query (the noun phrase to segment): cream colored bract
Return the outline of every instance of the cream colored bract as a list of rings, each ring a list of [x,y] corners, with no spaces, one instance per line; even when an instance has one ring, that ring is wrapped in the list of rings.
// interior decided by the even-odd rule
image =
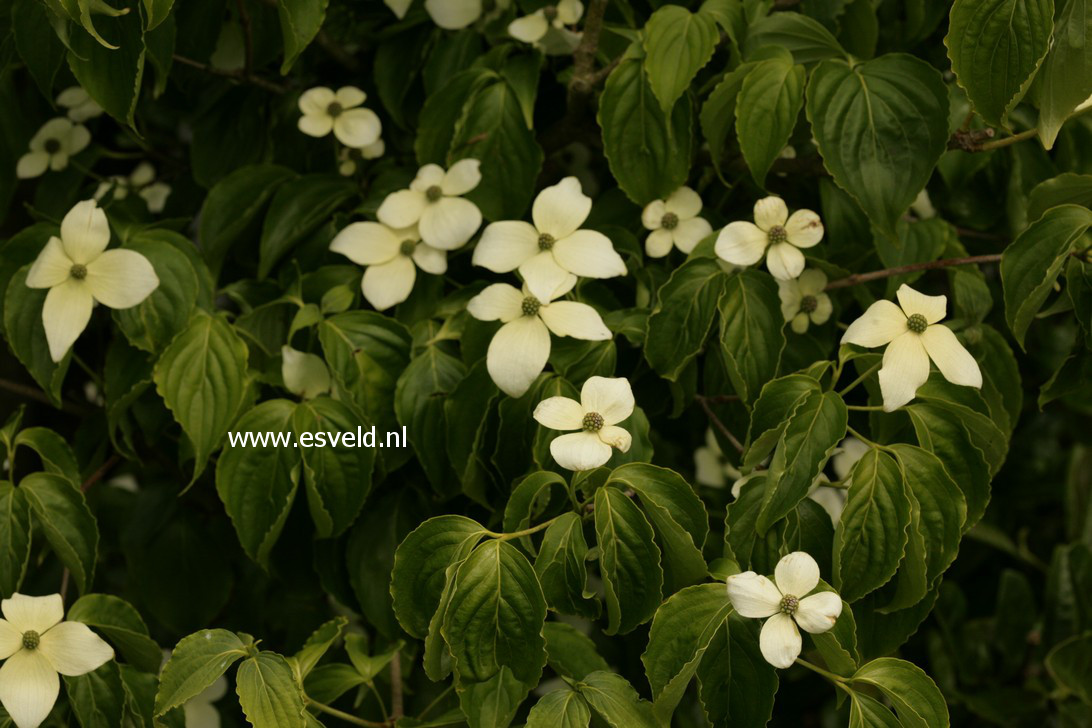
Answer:
[[[768,270],[775,278],[787,280],[799,277],[805,266],[805,258],[800,249],[811,248],[820,242],[825,231],[818,214],[806,209],[798,210],[790,216],[786,204],[781,198],[771,196],[759,200],[754,207],[754,223],[743,221],[732,222],[720,231],[714,248],[720,258],[735,265],[748,266],[756,264],[765,256]]]
[[[367,98],[365,92],[353,86],[346,86],[338,89],[336,93],[328,87],[315,87],[304,92],[299,98],[298,105],[302,115],[298,121],[298,128],[305,134],[315,137],[324,137],[332,132],[339,142],[349,147],[362,148],[374,143],[379,139],[382,129],[381,121],[373,111],[361,106]]]
[[[582,388],[580,402],[561,396],[551,397],[539,403],[533,413],[534,419],[547,428],[566,431],[577,430],[581,431],[553,438],[550,447],[551,453],[558,465],[573,471],[589,470],[606,464],[612,454],[612,447],[627,453],[632,441],[630,433],[617,425],[633,413],[635,402],[628,379],[593,376],[586,380]]]
[[[422,241],[416,225],[395,229],[377,222],[356,222],[346,226],[331,242],[330,249],[347,257],[354,262],[367,267],[361,282],[362,292],[370,304],[378,310],[382,311],[406,300],[412,291],[416,278],[416,268],[432,274],[441,275],[447,270],[446,251],[432,246]]]
[[[409,188],[392,193],[386,197],[377,212],[378,221],[392,228],[406,228],[416,225],[424,242],[440,250],[454,250],[466,244],[482,224],[480,209],[472,202],[461,197],[476,188],[481,181],[480,161],[476,159],[464,159],[454,163],[448,171],[435,164],[428,164],[420,168]]]
[[[703,218],[698,216],[702,208],[702,201],[699,195],[691,188],[684,186],[676,190],[665,200],[655,200],[646,205],[642,213],[642,224],[650,233],[646,239],[645,245],[646,255],[656,258],[667,256],[673,246],[688,255],[700,241],[712,232],[712,226]]]

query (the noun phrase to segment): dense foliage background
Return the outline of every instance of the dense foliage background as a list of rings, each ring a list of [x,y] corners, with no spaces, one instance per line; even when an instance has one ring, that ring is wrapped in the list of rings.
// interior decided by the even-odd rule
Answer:
[[[92,625],[118,656],[92,673],[68,677],[46,725],[117,726],[528,726],[977,725],[1092,725],[1092,464],[1088,417],[1092,399],[1092,117],[1078,109],[1092,94],[1092,7],[1087,0],[647,0],[591,0],[541,14],[551,30],[537,40],[510,23],[546,7],[540,0],[327,1],[323,0],[18,0],[0,5],[0,423],[0,594],[63,594],[70,619]],[[448,254],[446,273],[418,272],[409,298],[379,313],[361,294],[361,269],[329,246],[351,222],[373,220],[388,194],[406,188],[424,164],[450,165],[478,158],[482,180],[465,195],[489,222],[529,219],[537,192],[573,175],[594,203],[582,227],[605,233],[626,264],[626,276],[582,279],[570,296],[595,308],[612,335],[607,341],[554,336],[548,365],[523,396],[508,396],[492,382],[486,352],[499,324],[468,315],[467,303],[490,283],[518,281],[471,264],[480,235]],[[108,216],[113,246],[140,252],[154,267],[159,286],[135,307],[97,306],[71,352],[51,357],[42,316],[45,289],[27,287],[29,269],[75,204],[95,197]],[[885,413],[876,374],[882,351],[839,343],[845,327],[905,283],[947,299],[946,321],[980,365],[982,388],[953,386],[936,371],[908,406]],[[739,270],[716,257],[717,233],[770,194],[819,214],[826,232],[806,263],[825,274],[833,315],[799,333],[783,313],[778,284],[762,265]],[[734,614],[723,580],[742,570],[770,574],[783,554],[806,550],[845,603],[833,631],[804,637],[803,664],[776,671],[758,652],[758,622]],[[623,424],[633,443],[601,469],[573,473],[557,466],[533,409],[549,395],[575,396],[591,375],[628,378],[638,406]],[[299,96],[312,87],[359,87],[382,126],[382,143],[351,152],[342,138],[301,133]],[[699,193],[712,231],[691,251],[648,256],[641,210],[686,185]],[[410,448],[225,448],[227,431],[355,430],[407,430]],[[286,376],[284,346],[320,356],[329,382],[306,394]],[[849,478],[831,461],[851,434],[869,446]],[[823,473],[837,491],[832,512],[806,495]]]

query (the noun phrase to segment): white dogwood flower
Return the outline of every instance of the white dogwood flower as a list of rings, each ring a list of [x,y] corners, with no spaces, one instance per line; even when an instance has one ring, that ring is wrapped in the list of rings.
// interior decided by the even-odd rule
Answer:
[[[584,7],[580,0],[561,0],[555,4],[549,4],[528,15],[516,19],[509,24],[508,31],[511,36],[523,42],[532,44],[551,55],[563,55],[571,53],[578,45],[581,35],[565,27],[576,24],[583,15]]]
[[[836,592],[822,591],[806,596],[818,586],[820,576],[818,564],[808,553],[799,551],[783,556],[776,566],[773,581],[750,570],[727,578],[728,596],[736,613],[745,618],[767,618],[760,632],[760,649],[766,661],[776,668],[789,668],[801,653],[802,641],[799,629],[815,634],[826,632],[833,627],[842,610],[842,600]]]
[[[488,225],[473,253],[473,263],[498,273],[506,273],[517,269],[533,293],[541,299],[547,294],[549,287],[565,273],[591,278],[608,278],[627,274],[625,263],[615,250],[609,238],[600,232],[580,229],[590,213],[593,201],[582,192],[578,178],[569,176],[554,185],[543,189],[535,199],[532,210],[533,225],[523,221],[500,221]]]
[[[29,151],[18,160],[15,173],[20,180],[41,176],[46,170],[61,171],[68,166],[69,158],[86,148],[91,140],[90,132],[81,124],[77,124],[64,116],[48,120],[31,139],[29,143]]]
[[[927,189],[922,189],[911,204],[910,209],[919,219],[928,219],[936,216],[936,210],[932,204]]]
[[[385,152],[385,144],[382,138],[361,148],[343,147],[339,150],[338,157],[339,164],[338,171],[343,176],[351,176],[356,173],[361,161],[380,158]]]
[[[698,216],[702,208],[702,201],[699,195],[691,188],[684,186],[674,191],[666,200],[654,200],[645,207],[642,213],[642,225],[651,232],[646,239],[645,248],[647,255],[657,258],[667,256],[673,245],[688,255],[700,241],[712,232],[712,227],[705,219]]]
[[[461,197],[476,188],[481,181],[480,160],[470,158],[457,161],[447,172],[437,164],[428,164],[420,168],[409,188],[388,194],[377,211],[379,221],[393,228],[405,228],[417,224],[422,238],[429,246],[443,250],[454,250],[466,244],[481,225],[482,217],[478,206]]]
[[[379,117],[371,110],[361,106],[367,98],[365,92],[353,86],[344,86],[336,92],[326,87],[315,87],[304,92],[299,98],[298,105],[302,115],[298,122],[298,128],[304,133],[313,137],[324,137],[331,133],[344,145],[357,148],[365,147],[379,139],[382,127]]]
[[[220,714],[213,704],[225,696],[228,688],[227,680],[221,675],[214,683],[197,695],[183,704],[185,728],[220,728],[221,724]]]
[[[625,378],[609,378],[594,376],[586,380],[581,390],[580,401],[560,396],[547,398],[537,405],[533,414],[534,419],[547,428],[564,431],[581,430],[574,433],[559,436],[553,439],[550,446],[551,453],[558,465],[573,471],[589,470],[604,465],[612,456],[612,447],[627,453],[632,441],[630,433],[617,425],[633,413],[635,402],[629,381]]]
[[[61,360],[89,322],[93,305],[97,302],[111,308],[123,309],[138,305],[160,284],[152,264],[141,254],[131,250],[119,249],[106,250],[111,235],[105,212],[97,207],[94,200],[86,200],[73,207],[62,220],[60,238],[51,237],[29,270],[26,280],[28,288],[49,288],[44,302],[42,317],[51,357],[55,363]]]
[[[366,267],[361,284],[363,295],[375,309],[382,311],[406,300],[412,291],[416,278],[416,268],[439,276],[447,271],[446,251],[423,242],[415,225],[396,229],[378,222],[355,222],[340,231],[331,242],[330,249],[347,257],[354,262]]]
[[[695,481],[699,484],[717,488],[724,488],[730,480],[737,482],[742,477],[742,473],[726,459],[711,428],[707,428],[705,438],[705,445],[696,449],[694,453],[695,473]],[[734,494],[738,497],[738,490],[733,490]]]
[[[982,387],[982,375],[976,360],[960,343],[951,329],[938,323],[946,316],[946,295],[927,296],[904,284],[897,291],[898,304],[885,300],[876,301],[844,333],[841,342],[871,348],[886,345],[879,377],[884,411],[892,411],[910,402],[918,389],[928,379],[931,359],[945,378],[954,384],[978,388]]]
[[[790,323],[791,329],[798,334],[805,334],[810,322],[820,326],[828,321],[833,309],[831,300],[824,290],[828,281],[827,277],[821,270],[809,269],[800,274],[799,278],[787,280],[777,280],[781,305],[781,310],[785,321]]]
[[[300,351],[286,345],[281,348],[282,358],[282,378],[286,389],[304,399],[311,399],[329,393],[331,381],[329,371],[323,359],[317,355]]]
[[[504,283],[490,285],[468,302],[468,312],[476,318],[485,321],[500,320],[503,324],[491,340],[487,354],[487,368],[493,380],[501,390],[513,397],[522,396],[545,367],[551,350],[551,333],[586,340],[609,340],[612,335],[597,311],[589,305],[579,302],[554,300],[570,292],[576,282],[576,277],[568,274],[556,278],[548,295],[538,296],[525,284],[522,291]]]
[[[58,105],[65,108],[69,119],[78,123],[97,117],[104,113],[103,109],[81,86],[75,86],[64,89],[55,99]]]
[[[435,24],[443,29],[456,30],[464,28],[475,22],[481,17],[483,9],[482,0],[425,0],[424,7]],[[385,3],[400,20],[404,18],[413,0],[384,0]]]
[[[720,258],[735,265],[748,266],[756,264],[765,256],[768,270],[775,278],[787,280],[798,277],[805,267],[805,258],[800,249],[812,247],[820,242],[824,233],[823,225],[818,215],[811,210],[801,209],[789,216],[787,206],[780,197],[771,196],[759,200],[754,207],[754,223],[743,221],[732,222],[720,231],[714,249]]]
[[[144,200],[150,212],[158,214],[162,211],[171,192],[171,187],[165,183],[155,181],[155,169],[149,162],[141,162],[128,177],[115,176],[102,180],[98,186],[94,195],[95,201],[100,201],[108,192],[113,191],[112,199],[116,201],[126,198],[130,190],[136,190],[138,195]]]
[[[823,507],[830,517],[834,527],[838,525],[847,500],[848,489],[851,483],[850,471],[858,461],[871,447],[854,437],[846,437],[836,449],[831,459],[833,470],[842,487],[833,487],[825,474],[819,474],[808,493],[808,497]]]
[[[18,728],[36,728],[47,719],[59,694],[59,673],[66,676],[80,676],[95,670],[115,657],[113,649],[86,625],[75,621],[63,621],[64,613],[63,601],[59,594],[42,597],[32,597],[16,593],[0,604],[4,619],[0,619],[0,657],[4,662],[0,669],[0,701]]]

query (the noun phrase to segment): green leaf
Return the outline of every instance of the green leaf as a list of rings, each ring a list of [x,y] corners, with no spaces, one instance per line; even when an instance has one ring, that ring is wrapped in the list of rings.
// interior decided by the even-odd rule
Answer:
[[[59,363],[54,363],[49,352],[42,316],[42,310],[47,293],[46,289],[31,289],[26,286],[26,279],[30,265],[17,270],[8,284],[4,297],[4,317],[5,339],[11,351],[20,361],[56,407],[61,406],[61,387],[71,359],[71,351],[65,355]]]
[[[902,724],[881,702],[867,695],[854,691],[851,695],[851,703],[849,721],[850,728],[901,728]]]
[[[989,125],[1006,127],[1008,113],[1019,102],[1048,50],[1053,26],[1054,0],[955,0],[950,13],[948,33],[945,40],[953,70],[961,87],[965,89],[976,110]]]
[[[138,611],[130,604],[121,598],[106,594],[87,594],[78,599],[68,610],[67,619],[84,623],[100,631],[117,646],[129,663],[146,672],[157,673],[162,661],[162,651],[158,644],[150,638],[148,629]]]
[[[582,519],[575,513],[569,512],[563,514],[546,529],[534,566],[546,600],[550,607],[562,613],[593,618],[600,614],[600,604],[588,589],[585,562],[588,548],[582,529]]]
[[[812,392],[793,412],[776,446],[766,479],[765,494],[756,523],[759,533],[764,533],[777,521],[784,517],[804,499],[836,446],[845,437],[849,414],[843,400],[835,392]]]
[[[1092,9],[1087,0],[1060,0],[1060,8],[1056,8],[1056,20],[1053,36],[1053,43],[1039,73],[1038,103],[1040,112],[1038,125],[1039,135],[1044,147],[1049,150],[1053,147],[1058,132],[1064,122],[1092,93],[1092,48],[1086,40],[1092,35]]]
[[[684,94],[700,69],[706,65],[712,57],[719,35],[715,19],[703,13],[694,14],[682,7],[675,5],[665,5],[654,12],[646,24],[642,35],[645,53],[644,66],[651,89],[660,103],[661,110],[666,114],[670,113],[677,100]]]
[[[689,102],[675,104],[669,117],[662,111],[643,72],[641,59],[629,58],[620,63],[610,74],[599,102],[598,121],[603,133],[604,152],[619,186],[631,200],[642,206],[655,199],[664,199],[684,183],[689,173],[691,157],[691,106]]]
[[[1049,295],[1069,254],[1092,224],[1092,211],[1085,207],[1067,204],[1051,208],[1038,220],[1030,225],[1002,254],[1001,271],[1004,293],[1006,319],[1018,343],[1023,348],[1027,329]]]
[[[95,570],[99,537],[98,525],[80,489],[64,477],[48,473],[40,472],[26,476],[19,484],[19,490],[24,493],[33,513],[35,522],[42,528],[50,545],[60,560],[70,571],[81,594],[85,593],[91,588]]]
[[[964,530],[975,524],[984,512],[990,496],[990,469],[982,453],[973,443],[966,427],[956,414],[938,404],[916,403],[907,408],[920,445],[939,457],[945,469],[963,493],[967,508]]]
[[[428,632],[430,620],[439,605],[445,582],[445,570],[451,565],[461,563],[487,531],[477,522],[462,516],[446,515],[428,519],[405,538],[396,551],[390,589],[393,599],[394,610],[400,624],[412,636],[423,639]]]
[[[10,482],[0,480],[0,593],[4,598],[8,598],[19,589],[25,575],[30,553],[32,527],[30,505],[21,489],[13,487]]]
[[[901,443],[890,446],[902,469],[912,508],[920,512],[920,527],[925,540],[926,571],[930,586],[935,585],[943,573],[955,559],[958,549],[963,525],[966,519],[966,501],[958,486],[945,469],[941,460],[934,454],[924,449]]]
[[[289,180],[278,186],[263,222],[259,250],[258,276],[263,279],[273,270],[274,266],[300,242],[322,224],[328,221],[334,211],[358,191],[351,179],[333,175],[311,174]]]
[[[743,467],[752,469],[764,460],[778,443],[790,420],[796,411],[812,394],[821,392],[819,380],[802,374],[794,374],[769,381],[763,387],[752,408],[747,444],[742,461]]]
[[[757,185],[764,188],[767,171],[784,149],[794,128],[802,106],[806,73],[803,65],[794,65],[790,55],[758,62],[743,81],[735,107],[736,129],[742,154]]]
[[[446,84],[429,94],[421,110],[419,124],[414,144],[417,161],[422,165],[430,163],[446,164],[453,137],[460,119],[468,102],[476,97],[479,90],[491,82],[498,80],[495,73],[486,69],[474,67],[453,75]]]
[[[154,29],[167,19],[173,7],[175,0],[141,0],[145,10],[145,30],[149,31]]]
[[[162,351],[177,334],[186,327],[197,300],[200,286],[199,276],[190,260],[181,250],[167,242],[153,238],[136,236],[122,247],[143,255],[153,266],[159,279],[158,287],[137,306],[113,311],[113,318],[132,345],[142,350],[154,353]]]
[[[519,219],[531,203],[544,155],[532,131],[526,123],[519,95],[508,82],[501,81],[481,89],[465,107],[452,139],[448,160],[449,164],[464,158],[483,159],[481,183],[465,197],[477,205],[487,220]]]
[[[348,623],[348,619],[343,616],[339,616],[326,622],[313,632],[293,658],[299,669],[300,675],[306,678],[312,671],[325,654],[341,639],[343,632]]]
[[[724,584],[717,583],[692,586],[679,591],[662,604],[655,614],[650,631],[647,648],[641,658],[653,695],[655,715],[663,724],[668,723],[715,634],[725,624],[732,609]]]
[[[595,492],[594,507],[595,525],[600,552],[599,565],[604,585],[608,616],[607,634],[627,633],[651,618],[661,601],[661,589],[663,582],[663,570],[660,564],[660,551],[654,541],[654,532],[648,521],[637,507],[619,488],[603,487]]]
[[[848,58],[848,55],[835,38],[823,25],[814,19],[802,14],[793,12],[780,12],[768,15],[750,24],[747,30],[746,47],[746,56],[749,61],[755,53],[765,47],[775,46],[785,48],[791,52],[796,63],[805,64],[832,58]]]
[[[888,54],[852,67],[840,61],[823,61],[812,73],[807,92],[807,114],[825,164],[839,186],[852,195],[874,225],[889,237],[896,237],[896,224],[928,180],[937,161],[946,149],[948,137],[948,92],[938,72],[922,60],[903,54]]]
[[[551,692],[542,697],[531,710],[527,719],[526,728],[587,728],[591,719],[591,713],[587,701],[577,692],[567,687]]]
[[[228,430],[247,404],[250,394],[247,370],[247,347],[224,317],[211,315],[199,310],[190,320],[189,325],[173,339],[156,362],[153,375],[158,393],[193,445],[195,462],[193,480],[201,474],[211,453],[217,449]]]
[[[48,472],[63,476],[75,487],[80,487],[82,483],[79,465],[69,444],[54,431],[41,427],[31,427],[19,430],[13,441],[14,448],[25,446],[34,451],[41,461],[43,468]]]
[[[65,48],[51,27],[47,7],[37,0],[13,0],[11,6],[11,30],[15,48],[42,95],[52,99],[55,76],[65,58]]]
[[[1037,221],[1049,209],[1057,205],[1074,204],[1092,208],[1092,174],[1064,173],[1046,180],[1036,185],[1028,195],[1027,219],[1032,222]]]
[[[297,176],[296,172],[286,167],[268,164],[242,166],[217,182],[208,192],[201,210],[199,232],[200,248],[211,269],[218,272],[226,256],[239,241],[249,234],[257,234],[257,221],[280,186]]]
[[[124,15],[100,19],[96,27],[101,35],[94,33],[73,32],[69,37],[70,49],[67,55],[68,65],[80,86],[109,114],[122,124],[132,126],[144,72],[145,52],[142,23],[139,12],[130,12]],[[88,14],[85,27],[91,25]]]
[[[1046,657],[1045,663],[1052,677],[1066,689],[1073,693],[1088,705],[1092,705],[1092,634],[1072,637],[1055,646]]]
[[[886,583],[894,574],[902,557],[907,540],[907,530],[910,518],[910,505],[905,489],[902,473],[894,459],[877,449],[870,449],[856,464],[850,475],[851,483],[845,508],[835,532],[834,557],[834,582],[844,600],[851,603]]]
[[[894,658],[880,658],[863,665],[850,680],[850,684],[863,683],[879,689],[892,704],[899,717],[899,724],[908,728],[941,728],[949,725],[948,711],[944,697],[929,676],[918,667],[906,661]]]
[[[587,675],[598,670],[609,670],[607,663],[597,652],[595,645],[589,637],[572,626],[563,622],[547,622],[543,627],[543,635],[546,641],[547,659],[549,666],[560,675],[576,680],[582,679]]]
[[[648,519],[656,532],[663,556],[664,584],[669,593],[703,580],[708,576],[708,570],[702,551],[708,532],[708,514],[701,500],[690,485],[678,474],[670,470],[644,463],[632,463],[616,468],[611,474],[608,482],[621,485],[635,492]]]
[[[783,328],[784,324],[776,282],[770,276],[754,270],[741,270],[735,275],[727,277],[718,304],[720,316],[720,342],[729,377],[736,392],[747,402],[753,401],[766,383],[776,376],[781,353],[785,343]]]
[[[155,716],[159,717],[196,696],[210,686],[237,661],[247,655],[252,646],[238,637],[235,633],[220,628],[201,631],[183,638],[175,647],[160,676],[160,682],[155,701]]]
[[[336,400],[324,396],[299,403],[292,418],[292,428],[298,441],[304,433],[315,433],[316,447],[301,448],[304,481],[310,510],[317,536],[323,538],[336,537],[346,530],[357,517],[371,489],[373,468],[376,452],[375,447],[365,447],[362,428],[347,406]],[[325,436],[326,447],[317,443],[319,436]],[[352,444],[347,444],[344,438],[354,434]]]
[[[236,677],[236,690],[243,713],[253,728],[307,728],[308,724],[305,720],[305,697],[289,663],[283,656],[269,651],[264,651],[245,660],[239,667]]]
[[[81,728],[93,728],[110,725],[122,725],[125,709],[126,695],[117,663],[111,661],[88,673],[77,676],[63,676],[69,703]]]
[[[622,676],[609,672],[595,672],[586,676],[576,687],[595,713],[612,728],[658,728],[658,724],[653,714],[652,705],[640,698],[632,686]]]
[[[648,319],[645,347],[645,357],[654,370],[670,381],[677,381],[686,367],[703,349],[723,287],[725,276],[715,259],[693,258],[677,268],[658,292],[658,302]]]
[[[282,75],[287,74],[305,48],[310,44],[321,28],[324,21],[327,7],[327,0],[277,0],[276,4],[280,21],[284,47],[284,59],[280,69]]]
[[[270,553],[279,536],[290,511],[299,481],[300,450],[293,447],[292,422],[296,406],[287,400],[276,399],[263,402],[243,415],[235,426],[238,433],[273,433],[278,436],[284,434],[290,441],[278,443],[271,438],[262,444],[228,446],[218,460],[216,470],[216,488],[227,514],[231,519],[245,553],[260,564],[267,567]],[[262,493],[262,498],[253,497],[256,492]]]
[[[717,726],[731,725],[762,727],[770,721],[778,685],[777,671],[762,656],[759,646],[759,624],[756,620],[742,618],[733,613],[723,627],[716,632],[698,666],[699,696],[706,715]]]
[[[371,682],[389,665],[400,652],[404,646],[404,642],[400,640],[393,645],[387,648],[384,652],[371,655],[367,653],[367,640],[363,635],[353,633],[346,636],[346,651],[353,665],[366,682]]]
[[[700,113],[700,126],[707,143],[714,166],[720,175],[724,174],[725,152],[735,130],[736,106],[743,83],[750,71],[755,67],[756,63],[744,63],[724,75],[722,79],[713,89],[702,105]]]
[[[412,360],[399,377],[394,399],[394,408],[398,421],[406,428],[410,441],[429,480],[437,492],[443,493],[450,483],[451,466],[443,446],[446,434],[444,411],[445,398],[466,375],[466,367],[462,362],[434,345],[429,346]]]

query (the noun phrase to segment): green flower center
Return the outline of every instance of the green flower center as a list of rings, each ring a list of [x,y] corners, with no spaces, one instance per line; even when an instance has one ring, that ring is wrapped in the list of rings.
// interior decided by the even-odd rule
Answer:
[[[548,233],[541,233],[538,238],[538,246],[541,251],[551,250],[555,243],[555,238]]]
[[[73,264],[70,270],[70,276],[75,279],[81,280],[87,277],[87,269],[85,265],[81,264]]]
[[[787,233],[783,227],[779,225],[775,225],[767,231],[768,240],[771,245],[787,242],[788,238]]]
[[[802,298],[800,306],[800,310],[805,313],[810,313],[816,310],[818,303],[817,298],[811,295],[807,295]]]
[[[582,421],[582,430],[589,432],[598,432],[604,425],[604,419],[602,415],[596,412],[590,412],[585,414]]]
[[[330,117],[335,118],[339,116],[344,110],[342,106],[339,102],[335,101],[329,104],[327,108],[327,113]]]
[[[923,333],[928,328],[928,322],[922,314],[916,313],[908,317],[907,322],[907,326],[909,330],[919,334]]]
[[[40,636],[38,632],[29,629],[28,631],[24,632],[22,638],[22,644],[25,649],[30,650],[34,650],[38,648],[40,643]]]
[[[521,303],[521,309],[524,316],[534,316],[538,314],[541,304],[534,296],[526,296]]]
[[[400,246],[400,253],[405,256],[412,256],[418,243],[408,239],[403,241]]]
[[[436,202],[443,196],[443,192],[440,186],[436,185],[431,185],[425,192],[426,197],[429,202]]]
[[[785,614],[791,616],[795,614],[799,605],[799,600],[796,596],[786,595],[781,599],[780,606],[780,611]]]
[[[51,138],[44,142],[43,148],[46,153],[51,155],[61,151],[61,144],[59,140]]]
[[[672,230],[678,226],[679,219],[676,213],[666,212],[661,219],[661,226],[663,229]]]

